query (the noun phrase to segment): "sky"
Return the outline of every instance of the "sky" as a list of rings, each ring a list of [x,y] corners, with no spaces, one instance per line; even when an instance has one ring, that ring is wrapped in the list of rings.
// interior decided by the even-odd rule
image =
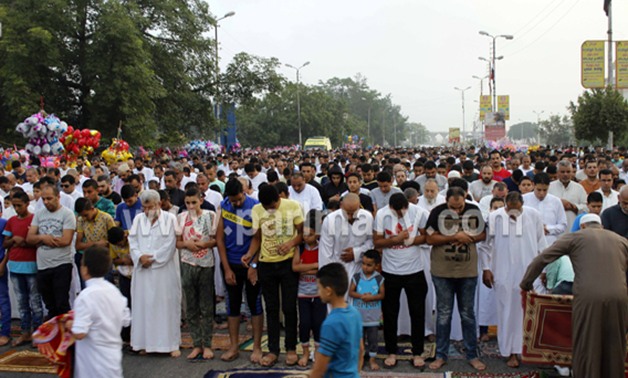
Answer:
[[[311,64],[301,70],[301,81],[310,85],[335,77],[353,77],[358,73],[366,77],[369,86],[383,94],[390,94],[411,122],[423,123],[430,131],[445,131],[452,127],[462,127],[461,93],[453,88],[472,88],[465,92],[466,130],[471,131],[473,121],[479,117],[477,100],[480,94],[480,81],[471,77],[488,75],[488,63],[478,60],[480,56],[489,58],[492,39],[478,34],[480,30],[496,35],[513,34],[514,40],[497,39],[497,56],[505,56],[495,64],[497,95],[510,95],[510,125],[526,121],[536,122],[537,116],[534,112],[542,112],[540,118],[568,113],[567,106],[584,91],[580,83],[580,46],[586,40],[606,40],[608,20],[603,10],[603,0],[378,0],[319,0],[315,1],[285,0],[208,0],[211,12],[219,17],[233,10],[235,15],[220,22],[219,35],[221,67],[225,67],[234,55],[242,51],[265,57],[276,57],[283,63],[299,66],[308,60]],[[628,40],[628,0],[613,0],[613,40]],[[295,79],[295,71],[284,66],[281,73],[291,80]],[[484,80],[484,94],[488,94],[488,82]]]

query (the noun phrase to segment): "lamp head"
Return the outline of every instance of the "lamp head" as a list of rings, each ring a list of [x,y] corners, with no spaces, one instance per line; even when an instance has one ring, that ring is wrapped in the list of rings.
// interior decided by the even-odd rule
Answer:
[[[235,15],[235,12],[233,11],[231,11],[227,13],[222,17],[225,18],[230,17]]]
[[[489,33],[488,33],[485,31],[479,31],[479,34],[485,36],[490,36]]]

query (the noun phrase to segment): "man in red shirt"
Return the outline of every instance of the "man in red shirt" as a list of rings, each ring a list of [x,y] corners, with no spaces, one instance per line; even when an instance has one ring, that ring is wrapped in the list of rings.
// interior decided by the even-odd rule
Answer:
[[[501,181],[511,176],[511,173],[507,169],[503,168],[502,163],[502,158],[500,152],[494,149],[490,154],[490,159],[491,165],[493,169],[493,179],[497,181]]]

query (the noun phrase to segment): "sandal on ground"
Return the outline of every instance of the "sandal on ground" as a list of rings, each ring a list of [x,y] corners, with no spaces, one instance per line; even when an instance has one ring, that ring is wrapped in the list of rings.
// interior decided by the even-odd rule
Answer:
[[[398,361],[397,360],[396,356],[390,355],[384,360],[383,366],[384,368],[389,369],[396,367]],[[392,364],[391,362],[388,362],[392,360]]]
[[[416,355],[417,356],[413,356],[410,362],[411,366],[417,369],[424,369],[426,364],[425,363],[424,359],[420,356]],[[419,361],[418,365],[417,362],[417,361]]]
[[[12,345],[13,347],[17,347],[23,345],[32,341],[32,339],[30,335],[26,334],[23,334],[18,337],[18,338],[13,340]]]

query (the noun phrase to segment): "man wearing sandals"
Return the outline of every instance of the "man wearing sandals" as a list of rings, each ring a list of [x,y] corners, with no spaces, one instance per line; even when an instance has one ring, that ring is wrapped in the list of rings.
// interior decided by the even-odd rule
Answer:
[[[466,193],[462,188],[454,187],[447,190],[446,202],[434,208],[431,212],[426,225],[427,235],[427,244],[432,245],[431,262],[431,273],[437,300],[437,324],[436,359],[429,365],[430,369],[438,369],[446,364],[449,347],[454,296],[458,297],[458,306],[462,323],[464,345],[466,357],[473,368],[480,371],[485,370],[487,366],[478,358],[476,321],[474,306],[478,272],[478,258],[476,243],[485,239],[484,222],[478,207],[465,201]]]

